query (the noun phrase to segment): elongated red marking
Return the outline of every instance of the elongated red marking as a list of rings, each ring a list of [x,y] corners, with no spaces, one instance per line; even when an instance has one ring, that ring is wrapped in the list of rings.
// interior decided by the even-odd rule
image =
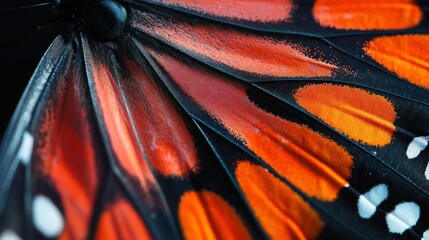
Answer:
[[[309,204],[302,199],[297,193],[284,183],[271,174],[266,169],[246,161],[242,161],[237,164],[235,174],[241,188],[254,211],[258,220],[272,239],[316,239],[323,227],[323,222],[318,215]]]
[[[152,239],[150,234],[140,215],[136,212],[129,202],[122,198],[120,198],[106,209],[103,212],[100,218],[95,238],[98,240],[105,240],[132,239],[147,240]]]
[[[362,0],[358,1],[354,0],[343,0],[339,1],[335,0],[317,0],[314,5],[313,14],[316,21],[321,25],[325,27],[331,27],[339,29],[373,30],[386,30],[403,29],[413,27],[420,23],[423,17],[423,13],[414,0]]]
[[[67,82],[61,79],[62,84],[55,100],[49,102],[40,126],[37,152],[42,162],[40,168],[42,174],[50,177],[60,197],[64,209],[65,223],[65,227],[59,239],[85,239],[88,229],[90,218],[92,211],[96,190],[98,183],[97,164],[97,157],[94,151],[95,145],[93,141],[92,129],[89,122],[87,110],[88,106],[82,95],[82,83],[73,72]]]
[[[128,174],[138,179],[142,188],[147,191],[154,182],[154,178],[143,155],[139,145],[128,114],[117,85],[116,81],[113,76],[108,67],[102,64],[91,61],[93,68],[92,72],[94,80],[94,85],[98,99],[102,115],[111,146],[120,164]]]
[[[228,129],[234,136],[245,142],[248,148],[254,152],[262,159],[270,165],[280,174],[286,178],[310,196],[323,200],[332,201],[337,197],[339,190],[345,186],[351,174],[352,158],[346,150],[331,140],[316,133],[304,126],[282,119],[259,108],[248,99],[245,88],[230,81],[191,68],[186,65],[164,55],[154,55],[166,71],[185,93]]]
[[[170,101],[152,79],[134,62],[128,62],[128,67],[130,78],[121,81],[128,106],[135,123],[140,140],[149,159],[152,166],[158,171],[166,176],[183,176],[192,171],[196,172],[198,163],[196,153],[196,149],[189,132],[181,118]]]
[[[178,7],[182,7],[186,9],[213,16],[237,20],[242,20],[258,22],[278,22],[280,21],[285,22],[291,17],[291,13],[294,7],[291,0],[267,0],[263,1],[259,0],[249,0],[245,1],[239,0],[214,0],[210,1],[190,0],[159,0],[159,2],[172,6]]]
[[[285,41],[277,41],[271,38],[251,35],[212,26],[204,26],[192,25],[180,22],[166,22],[147,13],[139,13],[141,17],[135,26],[153,36],[162,39],[173,46],[177,46],[184,50],[237,70],[254,75],[261,75],[273,77],[322,77],[331,76],[333,71],[338,67],[320,60],[314,59],[304,54],[302,47],[290,44]]]
[[[231,207],[224,199],[213,192],[204,190],[200,192],[192,191],[188,191],[182,195],[179,205],[178,213],[181,226],[185,239],[191,240],[196,239],[205,239],[209,240],[224,239],[237,239],[250,240],[251,236],[247,230],[233,207]]]

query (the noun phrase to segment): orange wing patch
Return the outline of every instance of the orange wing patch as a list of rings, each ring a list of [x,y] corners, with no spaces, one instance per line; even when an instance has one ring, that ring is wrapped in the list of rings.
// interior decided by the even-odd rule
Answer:
[[[322,61],[311,58],[300,51],[298,46],[293,46],[283,41],[276,41],[272,39],[246,34],[217,27],[199,26],[178,22],[169,22],[168,24],[147,13],[141,13],[142,16],[147,16],[137,24],[137,28],[141,29],[154,37],[160,38],[173,45],[178,46],[188,51],[239,71],[245,72],[254,75],[259,75],[275,77],[314,77],[318,76],[323,77],[331,76],[333,71],[338,67]]]
[[[85,108],[81,107],[83,103],[82,91],[78,91],[74,87],[79,86],[80,82],[73,73],[65,85],[61,87],[55,102],[50,102],[45,112],[39,131],[40,137],[38,141],[37,153],[41,160],[40,171],[44,176],[49,176],[56,189],[61,197],[61,201],[65,212],[65,227],[59,238],[62,239],[85,239],[87,232],[93,208],[93,204],[98,183],[97,164],[97,158],[94,149],[94,144],[91,132],[91,127],[88,118],[88,114]]]
[[[147,155],[152,167],[165,176],[171,176],[182,177],[191,172],[197,171],[197,167],[198,161],[195,147],[190,134],[184,122],[177,112],[174,106],[152,79],[136,63],[128,62],[128,68],[131,78],[121,82],[125,96],[141,142]]]
[[[172,78],[181,88],[190,97],[223,125],[237,138],[245,142],[248,148],[254,152],[280,174],[286,178],[308,195],[322,200],[331,201],[337,197],[338,193],[347,183],[347,178],[351,176],[352,157],[343,147],[304,126],[288,121],[264,111],[251,102],[248,98],[244,87],[223,79],[191,68],[182,63],[165,56],[155,55],[157,59]]]
[[[293,9],[293,3],[289,0],[267,0],[263,1],[257,0],[249,0],[245,1],[239,0],[214,0],[210,1],[188,0],[184,0],[180,1],[176,0],[160,0],[160,2],[173,6],[176,6],[206,14],[219,17],[237,20],[242,20],[260,22],[276,22],[288,20],[291,16],[291,12]]]
[[[343,0],[339,1],[335,0],[316,0],[313,10],[313,16],[318,23],[322,26],[340,29],[355,30],[387,30],[404,29],[413,27],[419,24],[423,17],[423,13],[417,4],[412,0],[362,0],[358,1],[354,0]]]
[[[133,208],[128,201],[122,198],[117,200],[104,211],[101,216],[97,227],[95,239],[100,240],[134,239],[145,240],[151,239],[151,236],[146,226],[142,220],[140,216]]]
[[[209,191],[203,191],[199,192],[193,191],[189,191],[184,193],[180,201],[178,213],[185,239],[205,239],[209,240],[222,239],[251,239],[251,237],[241,220],[233,208],[225,201],[221,197],[214,193]]]
[[[298,89],[295,93],[294,96],[298,104],[331,126],[353,139],[370,145],[379,146],[383,146],[389,143],[395,130],[394,122],[396,118],[396,113],[394,107],[388,100],[383,97],[360,89],[343,86],[328,84],[317,84],[313,85],[308,85]]]
[[[289,187],[263,168],[246,161],[242,161],[238,163],[235,174],[241,188],[260,222],[268,234],[273,239],[316,239],[318,236],[323,226],[323,222],[309,204],[303,200],[300,196]]]
[[[401,77],[417,85],[427,88],[429,88],[429,55],[421,49],[426,49],[429,43],[429,35],[418,35],[403,35],[379,37],[372,40],[366,43],[364,49],[367,55],[369,56],[389,70],[395,73]]]

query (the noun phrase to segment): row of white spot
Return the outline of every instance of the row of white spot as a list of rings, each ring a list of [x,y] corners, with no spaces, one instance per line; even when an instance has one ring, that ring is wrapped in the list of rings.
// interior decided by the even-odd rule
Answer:
[[[396,205],[393,211],[387,213],[385,218],[388,228],[389,232],[393,233],[402,234],[408,229],[412,228],[417,222],[420,216],[420,207],[414,202],[404,202]],[[358,213],[361,218],[368,219],[372,217],[375,213],[379,205],[388,198],[389,193],[387,184],[378,184],[370,189],[369,191],[359,196],[357,204],[358,209]],[[429,229],[424,232],[421,240],[429,240]]]
[[[406,153],[408,159],[413,159],[419,156],[420,153],[427,147],[429,139],[429,136],[422,136],[418,137],[415,137],[410,143],[407,148]],[[429,180],[429,164],[428,164],[425,170],[425,173],[424,173],[427,180]]]
[[[37,195],[33,200],[33,221],[35,228],[47,237],[56,237],[61,233],[64,227],[64,221],[60,211],[50,199],[42,195]],[[401,234],[416,224],[420,216],[420,208],[415,202],[404,202],[397,205],[394,210],[386,215],[386,221],[389,232]],[[388,186],[385,184],[380,184],[375,186],[368,191],[360,196],[357,203],[358,209],[358,213],[361,218],[368,219],[374,215],[378,206],[388,198]],[[30,162],[34,143],[34,139],[32,135],[27,132],[25,132],[19,149],[15,157],[25,165]],[[418,157],[421,152],[428,146],[429,136],[417,137],[412,140],[408,146],[406,153],[407,157],[411,159]],[[20,239],[12,230],[5,230],[0,236],[0,240],[18,240]],[[422,239],[429,240],[429,229],[423,233]],[[426,178],[429,179],[429,164],[425,171]]]

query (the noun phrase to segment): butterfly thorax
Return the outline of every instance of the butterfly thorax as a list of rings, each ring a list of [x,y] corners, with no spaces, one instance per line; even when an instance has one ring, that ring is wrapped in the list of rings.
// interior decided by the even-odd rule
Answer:
[[[72,28],[77,28],[86,30],[89,34],[98,39],[103,40],[111,40],[120,37],[124,32],[127,20],[127,10],[121,2],[117,0],[53,0],[53,4],[57,7],[64,18],[67,25]]]

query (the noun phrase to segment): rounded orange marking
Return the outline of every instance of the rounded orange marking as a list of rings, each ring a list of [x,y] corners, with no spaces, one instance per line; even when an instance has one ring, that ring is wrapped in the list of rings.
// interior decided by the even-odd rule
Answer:
[[[343,0],[339,1],[335,0],[316,0],[313,10],[313,16],[320,25],[326,27],[331,27],[339,29],[362,30],[385,30],[404,29],[413,27],[419,24],[423,17],[423,13],[417,4],[415,4],[414,0],[362,0],[358,1],[354,0]]]
[[[148,240],[152,238],[146,226],[137,212],[133,208],[127,200],[121,198],[108,207],[106,210],[104,210],[101,216],[97,227],[95,239],[100,240],[134,239]]]
[[[232,207],[219,196],[213,192],[207,191],[195,192],[197,191],[189,191],[184,193],[180,201],[178,213],[182,230],[184,234],[185,239],[204,239],[208,240],[223,239],[251,239],[251,237],[241,220]]]
[[[202,13],[214,16],[238,20],[243,20],[259,22],[275,22],[288,20],[291,16],[291,12],[293,9],[293,3],[289,0],[267,0],[263,1],[259,0],[249,0],[245,1],[239,0],[214,0],[210,1],[190,0],[159,0],[163,3],[169,5],[182,7],[186,9],[193,10]]]
[[[364,49],[369,56],[389,70],[395,73],[401,77],[417,85],[427,88],[429,88],[429,57],[425,50],[429,44],[429,35],[417,34],[419,35],[403,35],[379,37],[372,40],[366,43]]]
[[[313,85],[308,85],[298,89],[295,93],[294,96],[298,104],[314,115],[354,140],[371,145],[378,146],[383,146],[389,143],[395,130],[394,122],[396,118],[396,113],[394,107],[388,100],[383,97],[360,89],[343,86],[328,84],[317,84]]]
[[[191,172],[197,171],[198,161],[195,147],[190,134],[184,122],[169,99],[149,76],[134,62],[127,62],[130,78],[120,82],[121,83],[128,106],[141,142],[145,152],[153,168],[165,176],[169,176],[182,177]]]
[[[218,63],[249,74],[276,77],[324,77],[331,76],[333,71],[339,68],[324,61],[315,59],[305,55],[302,47],[290,44],[285,41],[278,41],[271,38],[252,35],[229,30],[223,28],[193,25],[179,22],[164,22],[152,15],[148,14],[143,14],[144,18],[136,24],[138,28],[157,38],[160,38],[173,45]]]
[[[273,239],[316,239],[320,232],[323,226],[323,222],[309,204],[306,202],[295,192],[288,186],[263,168],[247,161],[242,161],[238,163],[235,174],[241,188],[260,222],[268,234]]]
[[[235,137],[245,142],[246,146],[283,176],[290,181],[308,195],[322,200],[331,201],[337,197],[339,191],[347,184],[347,179],[351,174],[352,158],[346,150],[331,140],[313,131],[307,127],[283,119],[259,108],[249,100],[244,87],[216,76],[191,68],[184,64],[164,55],[154,55],[171,77],[181,88],[184,92],[228,129]]]
[[[65,217],[65,227],[59,239],[85,239],[87,233],[98,184],[97,162],[98,158],[94,150],[95,144],[93,140],[91,125],[89,121],[87,110],[89,106],[86,100],[86,96],[82,96],[82,91],[77,90],[81,85],[84,82],[76,77],[75,68],[69,76],[69,81],[61,80],[62,86],[60,86],[55,99],[50,101],[47,106],[40,126],[37,153],[41,160],[41,164],[37,166],[42,174],[49,177],[60,195]]]

